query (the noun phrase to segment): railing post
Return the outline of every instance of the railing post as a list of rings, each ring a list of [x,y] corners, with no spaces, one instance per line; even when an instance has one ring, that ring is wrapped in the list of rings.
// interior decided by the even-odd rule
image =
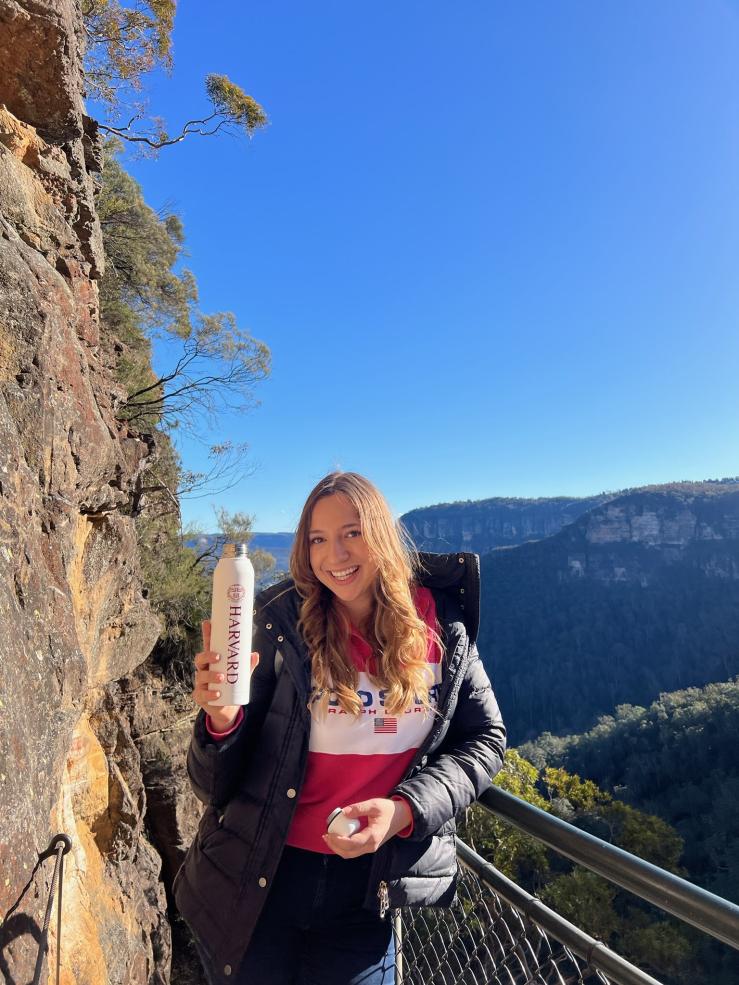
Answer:
[[[402,949],[403,941],[403,935],[402,916],[400,908],[393,911],[393,933],[395,949],[395,985],[403,985],[403,953]]]

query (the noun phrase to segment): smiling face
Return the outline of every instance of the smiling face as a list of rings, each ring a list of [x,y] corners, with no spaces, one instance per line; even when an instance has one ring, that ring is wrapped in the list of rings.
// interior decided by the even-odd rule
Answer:
[[[342,492],[321,497],[313,507],[308,534],[310,564],[315,577],[324,585],[329,588],[355,625],[360,623],[371,613],[374,597],[374,588],[378,573],[378,566],[371,557],[362,533],[359,514],[348,498]]]

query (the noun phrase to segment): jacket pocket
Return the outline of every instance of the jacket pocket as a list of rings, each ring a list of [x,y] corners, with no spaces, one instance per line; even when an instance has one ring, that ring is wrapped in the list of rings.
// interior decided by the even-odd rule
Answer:
[[[228,828],[219,824],[217,818],[215,830],[209,830],[204,840],[200,844],[200,853],[204,862],[216,870],[232,884],[236,886],[240,885],[251,853],[251,846],[235,833]]]
[[[418,848],[425,847],[425,851],[410,856],[407,848],[399,852],[390,860],[393,868],[388,881],[389,903],[390,907],[448,907],[455,901],[458,871],[454,833],[441,835],[437,834],[424,842],[416,843]]]
[[[457,868],[455,837],[453,831],[445,834],[435,834],[421,841],[396,838],[391,841],[392,848],[385,869],[388,881],[410,877],[424,879],[447,878],[456,874]]]
[[[206,843],[208,839],[212,834],[220,829],[220,819],[221,813],[214,807],[207,807],[203,813],[200,822],[197,834],[197,840],[201,849]]]

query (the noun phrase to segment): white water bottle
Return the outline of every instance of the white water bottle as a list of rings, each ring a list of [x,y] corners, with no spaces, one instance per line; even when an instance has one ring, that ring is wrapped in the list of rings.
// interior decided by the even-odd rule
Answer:
[[[225,544],[213,576],[211,628],[211,650],[220,654],[222,660],[214,667],[225,676],[223,682],[209,685],[210,690],[220,690],[220,697],[207,702],[214,706],[243,705],[248,703],[249,696],[254,588],[254,570],[247,553],[247,544]]]

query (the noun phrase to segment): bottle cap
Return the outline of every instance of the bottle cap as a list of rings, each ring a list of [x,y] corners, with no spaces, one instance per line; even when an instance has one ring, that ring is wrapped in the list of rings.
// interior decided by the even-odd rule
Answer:
[[[246,543],[239,543],[238,545],[231,543],[227,543],[223,545],[221,557],[225,558],[244,557],[248,556],[248,549]]]

